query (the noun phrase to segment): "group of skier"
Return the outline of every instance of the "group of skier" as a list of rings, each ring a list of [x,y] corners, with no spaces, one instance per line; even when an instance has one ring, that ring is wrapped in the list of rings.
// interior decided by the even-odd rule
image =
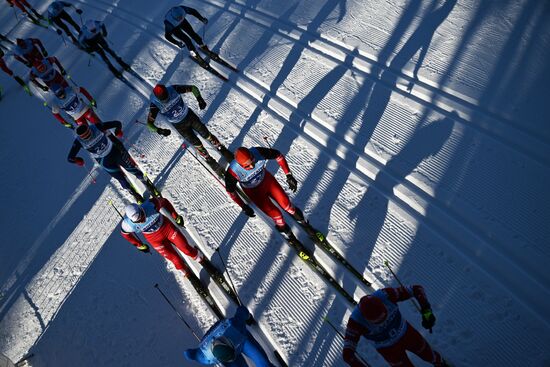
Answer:
[[[83,167],[85,160],[77,154],[83,149],[134,198],[135,203],[127,204],[122,214],[121,235],[141,252],[150,252],[149,246],[139,237],[140,232],[157,252],[169,261],[186,277],[191,276],[191,271],[177,249],[204,267],[211,267],[210,262],[201,251],[191,245],[180,229],[184,224],[181,216],[138,166],[120,139],[123,135],[121,121],[102,121],[95,111],[98,103],[85,88],[69,84],[66,70],[55,56],[49,56],[41,41],[34,38],[19,39],[15,41],[14,57],[30,69],[28,73],[30,81],[49,95],[47,102],[55,118],[65,126],[72,129],[74,139],[67,158],[70,163]],[[291,191],[296,192],[298,184],[284,155],[276,149],[261,147],[238,147],[234,154],[211,133],[180,95],[187,93],[193,94],[201,111],[208,105],[195,85],[157,85],[153,88],[147,119],[147,129],[164,137],[171,134],[171,130],[154,125],[159,115],[164,117],[174,128],[199,154],[217,175],[223,178],[228,195],[249,218],[256,216],[254,206],[273,220],[276,229],[290,242],[297,245],[303,259],[312,256],[301,244],[284,219],[281,209],[289,214],[315,238],[315,232],[299,207],[293,204],[280,183],[267,169],[268,160],[275,160],[286,176],[286,184]],[[422,286],[415,285],[410,287],[388,288],[382,289],[360,299],[348,321],[343,352],[343,360],[353,367],[368,366],[355,352],[360,336],[370,340],[376,349],[391,366],[412,366],[405,351],[410,351],[437,367],[448,366],[439,353],[433,350],[419,332],[401,317],[397,303],[413,297],[420,303],[423,327],[431,330],[435,323],[435,318]],[[245,327],[250,316],[245,307],[239,307],[234,317],[221,320],[212,327],[201,340],[199,348],[185,351],[185,357],[206,365],[220,363],[225,366],[245,366],[242,353],[254,361],[256,366],[273,366],[268,357]],[[107,59],[107,53],[114,57],[124,71],[132,67],[113,51],[106,40],[107,30],[103,22],[88,20],[79,26],[64,9],[71,7],[80,15],[83,11],[64,1],[54,1],[48,8],[48,19],[70,37],[72,41],[85,51],[98,53],[116,78],[123,74]],[[184,6],[176,6],[169,9],[164,20],[166,39],[181,48],[187,47],[191,56],[202,65],[209,63],[198,54],[193,41],[208,58],[219,59],[218,55],[208,49],[204,41],[193,29],[186,16],[192,15],[205,24],[209,21],[195,9]],[[13,6],[17,6],[34,22],[39,22],[41,15],[24,0],[7,0]],[[9,47],[0,48],[0,67],[30,93],[26,83],[9,69],[3,59]],[[151,195],[148,200],[139,192],[124,171],[129,172],[144,184]],[[222,165],[212,157],[197,134],[215,148],[226,162]],[[76,31],[76,35],[70,33],[67,23]],[[2,35],[0,41],[14,43]]]

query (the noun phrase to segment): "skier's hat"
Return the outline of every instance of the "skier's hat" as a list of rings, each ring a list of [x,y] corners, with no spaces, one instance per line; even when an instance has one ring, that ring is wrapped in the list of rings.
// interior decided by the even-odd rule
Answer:
[[[82,124],[77,127],[75,132],[81,139],[86,140],[90,138],[92,134],[92,132],[90,128],[87,124]]]
[[[359,307],[360,311],[364,318],[373,323],[380,323],[384,321],[387,317],[388,313],[387,309],[381,299],[375,296],[369,295],[362,298],[359,303]]]
[[[125,213],[128,218],[133,222],[138,222],[143,219],[144,215],[143,209],[137,204],[133,203],[129,204],[125,207]]]
[[[221,336],[213,340],[212,344],[211,349],[212,354],[222,363],[228,363],[236,360],[235,349],[233,345],[230,340],[225,337]]]
[[[162,84],[157,84],[153,89],[153,94],[161,101],[163,101],[167,99],[168,97],[168,92],[166,86]]]
[[[244,147],[240,147],[236,149],[235,154],[235,158],[238,164],[244,167],[248,165],[252,162],[253,162],[254,158],[250,150]]]

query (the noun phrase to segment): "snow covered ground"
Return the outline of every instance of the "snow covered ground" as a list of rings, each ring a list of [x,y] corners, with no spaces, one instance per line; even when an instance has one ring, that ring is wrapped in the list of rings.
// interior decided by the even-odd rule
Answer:
[[[214,250],[219,248],[241,297],[290,366],[342,366],[340,337],[322,320],[326,315],[343,330],[352,307],[298,258],[263,217],[247,219],[215,180],[198,164],[177,133],[163,139],[132,121],[145,119],[151,87],[158,81],[198,85],[209,107],[199,113],[210,129],[230,147],[265,145],[264,137],[285,155],[300,185],[293,200],[351,263],[378,287],[397,285],[382,263],[388,259],[404,282],[423,284],[438,318],[433,334],[424,333],[433,346],[458,366],[550,366],[550,274],[546,267],[550,258],[550,138],[549,119],[550,3],[538,0],[448,1],[292,0],[185,1],[210,19],[206,29],[192,21],[211,47],[242,70],[225,83],[196,65],[163,38],[162,17],[176,1],[115,0],[75,1],[87,18],[105,20],[113,46],[148,83],[129,76],[137,91],[113,78],[99,58],[92,59],[52,32],[16,18],[6,3],[0,6],[0,32],[10,38],[37,36],[68,70],[74,81],[87,88],[98,102],[98,114],[105,120],[120,119],[125,125],[125,145],[185,217],[194,240],[220,265]],[[121,188],[96,169],[97,183],[91,183],[86,170],[65,162],[73,137],[37,99],[29,96],[3,72],[0,76],[5,95],[0,103],[0,157],[2,164],[1,222],[5,234],[0,246],[0,352],[15,360],[32,351],[31,366],[190,366],[181,353],[197,342],[153,287],[157,282],[195,329],[202,334],[216,319],[178,273],[158,255],[141,255],[118,234],[118,216],[108,204],[110,198],[121,208],[127,199]],[[358,287],[349,275],[327,261],[345,288],[359,296],[373,290]],[[373,366],[386,365],[373,349],[363,342],[360,351]],[[411,323],[421,329],[420,318],[409,302],[400,306]],[[19,76],[26,72],[23,65],[8,57],[8,64]],[[43,12],[50,2],[32,1]],[[194,111],[199,109],[192,97],[187,99]],[[415,366],[427,365],[415,358]]]

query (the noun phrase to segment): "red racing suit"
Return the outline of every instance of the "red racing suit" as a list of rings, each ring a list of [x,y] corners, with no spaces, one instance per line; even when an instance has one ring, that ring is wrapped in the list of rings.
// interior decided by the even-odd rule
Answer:
[[[274,201],[284,210],[292,215],[297,211],[281,186],[273,176],[266,168],[268,160],[275,159],[285,174],[291,173],[285,158],[278,150],[260,147],[255,147],[250,150],[254,157],[255,163],[253,168],[247,170],[242,167],[234,159],[230,164],[225,175],[225,183],[226,189],[231,198],[242,208],[245,204],[236,192],[238,181],[246,194],[254,203],[257,207],[273,219],[277,227],[283,227],[285,223],[282,213],[273,202]]]
[[[171,216],[176,219],[178,215],[172,204],[167,199],[161,198],[154,198],[144,202],[141,206],[145,213],[145,221],[138,223],[134,223],[125,216],[121,225],[121,232],[122,236],[136,247],[142,244],[135,234],[137,232],[142,232],[144,236],[157,252],[168,260],[172,262],[177,269],[182,271],[186,276],[189,271],[188,267],[172,245],[174,245],[185,254],[196,260],[199,255],[198,250],[190,245],[183,235],[170,220],[160,213],[161,208],[167,209]]]
[[[35,63],[39,62],[44,59],[47,55],[47,53],[43,45],[39,39],[33,38],[24,39],[24,45],[18,45],[15,50],[14,58],[24,64],[28,67],[32,67]]]
[[[411,325],[403,319],[396,302],[405,301],[414,296],[420,305],[421,309],[429,309],[430,305],[425,294],[423,287],[419,285],[405,287],[380,289],[368,296],[363,297],[353,311],[348,321],[344,341],[343,358],[346,363],[353,367],[366,367],[354,354],[361,335],[373,343],[376,349],[391,366],[408,367],[414,367],[406,353],[407,350],[417,355],[424,360],[436,366],[443,366],[444,361],[439,353],[433,350],[421,334]],[[364,318],[361,311],[362,301],[368,297],[376,297],[382,300],[387,310],[387,317],[381,324],[375,324]]]

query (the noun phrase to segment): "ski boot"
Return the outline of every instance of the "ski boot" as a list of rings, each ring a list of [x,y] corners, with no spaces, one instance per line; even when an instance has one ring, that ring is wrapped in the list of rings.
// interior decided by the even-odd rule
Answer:
[[[294,247],[301,259],[306,260],[310,259],[311,255],[307,249],[303,245],[295,236],[288,225],[284,224],[283,226],[276,226],[276,228],[286,240],[290,243],[292,247]]]
[[[209,142],[216,148],[228,163],[232,162],[234,158],[234,157],[233,153],[227,149],[224,145],[221,144],[217,137],[211,134],[208,138]]]
[[[145,177],[143,181],[143,182],[152,195],[158,198],[162,197],[162,195],[161,193],[156,187],[149,179],[150,178]]]
[[[194,50],[190,50],[189,53],[192,58],[202,67],[206,69],[209,69],[210,67],[209,63],[205,60]]]
[[[210,155],[204,146],[200,145],[202,146],[195,146],[195,147],[197,151],[203,158],[206,162],[218,176],[223,177],[224,177],[225,173],[225,169],[219,165],[217,161],[213,158]]]
[[[122,60],[123,59],[119,57],[116,59],[119,64],[121,65],[124,70],[129,71],[131,70],[131,66]]]
[[[297,207],[295,207],[295,213],[291,215],[297,222],[306,232],[311,239],[317,244],[321,244],[324,240],[323,234],[316,230],[305,218],[302,211]]]
[[[136,189],[132,186],[130,186],[130,188],[128,190],[134,198],[136,200],[137,204],[141,204],[145,201],[144,200],[141,194],[138,193]]]

